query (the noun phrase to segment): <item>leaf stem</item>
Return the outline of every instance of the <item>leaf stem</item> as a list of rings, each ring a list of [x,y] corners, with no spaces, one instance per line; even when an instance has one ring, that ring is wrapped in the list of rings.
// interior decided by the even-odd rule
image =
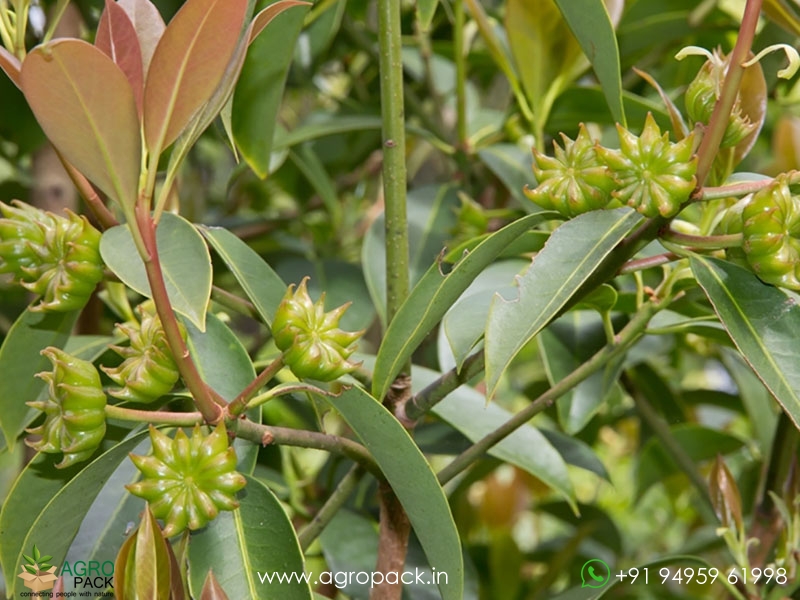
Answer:
[[[106,405],[105,412],[107,417],[127,421],[154,424],[174,425],[179,426],[191,426],[204,423],[203,416],[200,412],[183,413],[164,411],[157,411],[134,409],[113,405]]]
[[[56,153],[70,179],[86,202],[93,215],[103,229],[108,229],[119,224],[118,220],[103,202],[99,195],[87,178],[70,163],[66,160],[60,152],[56,148]]]
[[[297,534],[301,549],[306,552],[313,542],[321,533],[346,502],[363,477],[365,470],[359,465],[354,465],[341,480],[311,521]]]
[[[719,97],[697,152],[698,164],[696,176],[698,188],[702,187],[709,174],[727,128],[729,118],[737,97],[745,69],[743,65],[746,61],[751,48],[763,0],[747,0],[735,46],[731,54],[728,68]]]
[[[436,380],[415,395],[405,406],[406,417],[411,420],[417,420],[458,387],[466,383],[484,370],[484,351],[480,350],[466,358],[462,364],[460,371],[454,368],[443,374]]]
[[[239,415],[247,409],[249,400],[254,397],[259,390],[271,380],[274,376],[284,365],[283,353],[275,359],[235,398],[228,405],[227,412],[234,417]]]
[[[383,478],[382,472],[368,450],[362,445],[348,438],[312,431],[266,425],[257,423],[245,418],[241,418],[236,421],[236,436],[264,446],[274,444],[323,450],[338,455],[344,456],[358,463],[379,479]]]
[[[131,230],[137,229],[144,245],[145,252],[142,257],[156,310],[163,327],[168,344],[183,379],[204,419],[211,424],[217,424],[222,417],[222,410],[210,389],[203,380],[192,358],[181,334],[179,326],[166,289],[157,248],[156,235],[156,226],[151,217],[145,203],[139,202],[136,206],[136,223],[130,223]]]
[[[674,253],[669,252],[629,261],[622,266],[618,272],[619,275],[637,272],[643,270],[672,262],[681,258],[681,257]]]
[[[666,229],[660,233],[660,239],[696,249],[707,250],[714,250],[724,248],[728,248],[741,246],[743,242],[743,235],[739,233],[722,235],[702,236],[681,233],[670,229]]]
[[[653,301],[644,304],[640,310],[616,336],[615,343],[606,345],[585,362],[523,409],[513,416],[502,425],[482,438],[459,455],[437,474],[441,485],[447,483],[481,457],[492,447],[504,439],[535,416],[550,406],[565,393],[613,360],[625,353],[645,332],[647,325],[654,314],[667,304],[667,299],[659,302]]]
[[[734,197],[742,197],[759,191],[774,183],[772,178],[755,181],[750,181],[734,184],[715,187],[708,187],[700,188],[695,196],[695,201],[706,201]]]
[[[465,13],[463,0],[454,0],[453,50],[456,76],[456,113],[457,147],[464,151],[468,151],[468,139],[466,97],[466,62],[464,52],[464,39]]]

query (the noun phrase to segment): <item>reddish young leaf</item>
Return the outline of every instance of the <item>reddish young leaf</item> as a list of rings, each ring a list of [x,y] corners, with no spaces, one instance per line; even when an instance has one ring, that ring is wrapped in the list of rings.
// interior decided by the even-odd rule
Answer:
[[[228,596],[223,589],[214,575],[213,571],[209,571],[204,583],[202,591],[201,590],[200,600],[228,600]]]
[[[118,5],[124,9],[135,28],[139,42],[141,53],[144,77],[147,73],[155,50],[166,28],[165,24],[156,6],[149,0],[118,0]]]
[[[101,15],[95,40],[95,46],[100,49],[116,63],[127,77],[133,91],[138,113],[141,117],[143,96],[144,81],[141,50],[136,30],[126,11],[113,0],[106,0],[105,9]]]
[[[21,67],[20,62],[16,57],[3,47],[0,45],[0,69],[2,69],[13,83],[19,88],[21,88],[20,79],[20,71]]]
[[[110,197],[125,205],[132,206],[136,198],[141,155],[140,130],[133,93],[125,75],[115,63],[99,49],[83,41],[75,39],[60,39],[35,48],[24,60],[21,71],[21,88],[33,112],[48,138],[65,158]]]
[[[252,43],[261,33],[271,21],[285,10],[294,6],[309,5],[312,3],[299,0],[279,0],[279,1],[266,7],[257,14],[253,19],[248,30],[248,44]]]
[[[171,157],[171,161],[178,161],[183,159],[187,151],[217,116],[231,96],[243,66],[248,46],[266,27],[274,18],[289,8],[302,5],[310,5],[310,3],[299,0],[281,0],[261,10],[253,19],[244,35],[239,41],[219,84],[207,103],[193,115],[188,125],[177,142]]]
[[[168,26],[156,49],[146,79],[144,101],[144,126],[146,143],[149,150],[157,154],[174,141],[190,121],[195,112],[209,100],[220,83],[239,40],[247,7],[247,0],[189,0],[178,12]]]

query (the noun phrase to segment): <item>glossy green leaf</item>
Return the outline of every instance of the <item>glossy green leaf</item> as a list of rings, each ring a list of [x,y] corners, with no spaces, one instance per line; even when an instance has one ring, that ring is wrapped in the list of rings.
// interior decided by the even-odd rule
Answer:
[[[166,26],[156,6],[149,0],[117,0],[118,5],[124,9],[134,26],[139,43],[141,53],[143,76],[147,74],[153,55]]]
[[[537,212],[543,209],[528,199],[523,192],[525,186],[535,187],[535,180],[532,170],[532,152],[524,150],[515,144],[496,144],[478,151],[478,156],[481,160],[500,180],[512,196],[529,212]]]
[[[164,213],[157,229],[157,245],[166,287],[173,309],[186,317],[200,329],[205,329],[205,318],[212,285],[212,273],[210,256],[203,238],[188,221],[171,213]],[[150,287],[145,269],[127,225],[120,225],[107,230],[103,234],[100,245],[101,256],[108,267],[128,286],[144,296],[151,297]]]
[[[626,122],[622,97],[622,90],[620,56],[613,24],[603,0],[594,0],[577,3],[570,0],[555,0],[561,12],[592,66],[604,92],[608,105],[615,120],[625,126]]]
[[[28,424],[29,415],[33,410],[24,403],[35,400],[45,387],[45,381],[35,377],[36,373],[52,369],[50,361],[39,353],[47,346],[63,348],[67,341],[78,316],[78,312],[35,312],[27,309],[20,316],[8,332],[0,349],[0,428],[9,447],[13,448],[19,435]]]
[[[511,302],[496,297],[491,306],[485,337],[487,397],[492,397],[506,368],[521,349],[545,326],[553,319],[611,251],[641,219],[639,214],[627,208],[595,211],[581,215],[557,228],[525,274],[519,280],[519,297]]]
[[[144,84],[144,74],[141,50],[136,30],[126,10],[114,0],[106,0],[104,9],[100,17],[95,38],[95,45],[117,64],[127,78],[133,92],[138,114],[141,118]]]
[[[613,125],[615,120],[609,109],[601,88],[594,86],[587,87],[581,86],[574,86],[566,91],[560,96],[551,113],[545,129],[548,134],[555,136],[561,131],[574,138],[578,131],[578,125],[582,122],[590,122],[608,125]],[[626,91],[622,93],[626,115],[632,123],[643,123],[648,113],[652,114],[663,131],[668,131],[671,127],[671,121],[662,103],[658,100],[642,97]]]
[[[204,382],[217,392],[225,401],[231,401],[248,385],[256,378],[256,372],[247,352],[241,342],[225,323],[213,314],[208,314],[205,332],[199,330],[190,322],[185,323],[187,331],[187,347]],[[258,446],[248,441],[237,438],[234,442],[238,460],[237,469],[248,474],[253,472],[258,452]],[[260,409],[253,409],[247,413],[251,419],[259,422]]]
[[[713,459],[719,454],[726,454],[736,451],[744,445],[744,441],[738,437],[718,430],[691,423],[672,426],[670,431],[675,440],[690,458],[695,462]],[[641,496],[649,487],[681,471],[672,459],[659,440],[653,436],[645,445],[640,454],[637,469],[636,479],[637,485],[637,495]]]
[[[232,111],[232,130],[237,147],[247,163],[259,177],[264,178],[268,174],[278,109],[283,95],[283,90],[290,63],[293,57],[295,43],[302,27],[305,15],[308,9],[304,8],[287,12],[276,17],[268,34],[254,40],[248,52],[234,92]],[[269,1],[262,0],[256,5],[259,9],[267,5]]]
[[[800,372],[797,368],[797,358],[800,336],[800,309],[795,295],[790,295],[780,289],[763,283],[752,273],[736,265],[718,259],[695,256],[691,260],[692,270],[740,352],[798,428],[800,428]]]
[[[248,0],[189,0],[172,19],[161,37],[152,58],[145,83],[143,124],[146,144],[151,153],[158,154],[177,138],[199,108],[209,100],[222,79],[242,32]]]
[[[0,520],[3,525],[3,565],[6,573],[12,575],[6,579],[9,591],[12,595],[17,581],[16,574],[22,561],[22,551],[36,543],[53,556],[53,564],[61,564],[73,539],[77,533],[86,514],[108,478],[136,445],[148,435],[143,431],[119,443],[87,465],[83,465],[67,483],[57,479],[50,481],[36,481],[43,479],[42,475],[29,467],[18,480],[12,493],[15,497],[13,503],[10,495],[5,504]],[[53,491],[42,499],[44,504],[34,500],[28,495],[37,488],[41,494],[46,488]],[[21,516],[26,514],[33,518],[28,520]],[[49,456],[46,461],[53,461]]]
[[[125,75],[115,63],[98,48],[78,39],[60,39],[36,48],[28,54],[22,66],[21,77],[22,90],[39,123],[49,139],[65,158],[109,196],[125,206],[132,207],[136,199],[141,158],[141,148],[139,124],[133,92]]]
[[[464,570],[460,540],[445,494],[429,464],[407,432],[387,409],[362,389],[355,387],[342,392],[338,397],[324,397],[341,415],[372,455],[403,506],[432,568],[448,574],[447,581],[439,580],[439,587],[443,600],[461,600],[463,592]]]
[[[271,600],[279,596],[283,600],[308,600],[313,597],[308,583],[268,581],[265,577],[280,573],[304,573],[303,556],[292,525],[280,502],[264,484],[247,476],[247,486],[238,494],[239,508],[232,512],[224,511],[206,527],[193,533],[189,549],[189,585],[193,596],[199,596],[208,572],[213,570],[219,584],[231,598],[246,598],[254,600]]]
[[[411,286],[415,285],[430,266],[435,263],[457,221],[456,210],[459,204],[455,189],[451,186],[428,186],[409,191],[407,202],[407,212],[409,228],[409,274]],[[362,249],[362,260],[367,286],[382,323],[386,323],[386,279],[385,220],[382,213],[371,225],[366,235]]]
[[[405,362],[426,336],[479,274],[511,243],[522,233],[545,220],[555,218],[554,213],[542,212],[519,219],[489,236],[457,263],[447,275],[442,275],[442,265],[437,263],[430,267],[398,311],[388,329],[379,350],[373,378],[373,392],[376,397],[383,397]]]
[[[256,308],[264,323],[271,325],[273,316],[285,293],[287,286],[272,268],[251,248],[243,241],[231,232],[223,228],[211,227],[200,227],[201,232],[217,253],[223,260]]]
[[[354,116],[350,115],[333,115],[311,120],[287,132],[276,134],[272,150],[274,151],[287,148],[305,142],[332,135],[369,130],[380,130],[382,126],[381,116],[363,115]]]

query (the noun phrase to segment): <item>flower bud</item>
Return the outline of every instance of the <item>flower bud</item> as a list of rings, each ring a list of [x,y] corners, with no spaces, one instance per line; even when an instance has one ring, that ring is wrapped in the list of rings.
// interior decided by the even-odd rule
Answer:
[[[794,290],[800,290],[800,197],[792,193],[790,186],[800,181],[800,173],[792,172],[779,175],[771,185],[755,193],[742,212],[743,247],[747,260],[758,277],[764,282]]]
[[[620,142],[620,150],[612,150],[598,146],[597,151],[601,161],[607,165],[619,181],[619,188],[611,195],[648,217],[671,217],[678,213],[695,187],[697,162],[693,154],[693,134],[674,144],[670,143],[668,132],[662,134],[652,114],[648,113],[642,135],[637,137],[621,126],[617,125]]]
[[[12,273],[16,281],[29,290],[43,298],[32,310],[73,311],[83,307],[103,275],[103,265],[99,251],[100,232],[90,225],[86,218],[66,210],[67,217],[54,215],[16,201],[10,206],[0,203],[0,210],[4,217],[0,221],[0,272]]]
[[[112,350],[126,359],[118,366],[113,368],[101,367],[106,374],[118,385],[124,387],[108,392],[114,397],[135,402],[150,403],[172,390],[179,378],[179,371],[169,348],[163,328],[152,301],[148,300],[137,307],[141,323],[118,324],[116,328],[119,333],[130,341],[129,346],[111,345]]]
[[[617,184],[613,173],[598,160],[596,148],[585,127],[581,125],[578,135],[574,142],[562,133],[563,148],[554,141],[554,157],[549,157],[533,149],[534,158],[533,169],[538,185],[533,191],[527,187],[523,191],[528,198],[543,208],[555,210],[570,218],[589,211],[606,207],[611,199],[611,193]]]
[[[276,346],[284,353],[284,361],[292,370],[297,377],[314,379],[322,381],[332,381],[357,368],[358,364],[347,360],[356,348],[354,343],[363,335],[363,331],[355,332],[347,332],[338,328],[339,320],[350,304],[346,304],[326,313],[324,309],[324,294],[317,303],[313,303],[307,291],[306,282],[308,278],[304,278],[295,292],[291,284],[275,314],[272,329]]]
[[[220,423],[209,435],[203,434],[199,425],[194,427],[191,439],[179,428],[173,440],[151,425],[150,432],[153,455],[146,456],[130,455],[132,461],[143,476],[140,481],[126,486],[131,493],[146,500],[149,504],[154,516],[165,521],[164,536],[171,537],[186,529],[195,530],[201,528],[216,517],[220,510],[233,510],[240,505],[234,495],[246,485],[245,477],[235,470],[237,461],[235,450],[229,444],[224,423]]]
[[[42,438],[37,441],[26,440],[26,444],[39,451],[49,453],[63,452],[63,460],[55,466],[61,469],[89,458],[100,444],[105,434],[106,424],[105,408],[106,397],[102,389],[99,374],[91,362],[79,359],[57,348],[49,347],[41,352],[52,362],[53,370],[37,374],[48,383],[48,400],[28,402],[28,405],[45,413],[45,423],[27,431]]]

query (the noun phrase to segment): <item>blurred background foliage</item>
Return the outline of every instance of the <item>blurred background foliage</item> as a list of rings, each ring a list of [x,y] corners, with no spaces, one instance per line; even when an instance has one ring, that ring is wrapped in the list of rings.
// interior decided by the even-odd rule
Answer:
[[[533,422],[564,458],[575,505],[531,472],[489,457],[447,489],[467,557],[467,598],[589,598],[579,586],[581,565],[592,557],[605,560],[615,572],[669,556],[695,555],[724,572],[734,564],[707,514],[711,510],[664,440],[679,444],[704,480],[720,454],[737,482],[749,527],[772,543],[797,553],[799,532],[777,527],[766,489],[777,493],[795,511],[794,484],[798,434],[780,415],[776,404],[732,347],[697,288],[691,288],[679,306],[658,316],[651,333],[626,358],[618,384],[591,377]],[[312,297],[326,290],[330,306],[353,301],[342,323],[346,329],[369,328],[360,350],[369,358],[380,340],[382,262],[380,116],[376,3],[365,0],[319,0],[304,16],[295,37],[290,23],[276,22],[265,38],[285,32],[284,44],[269,43],[258,58],[288,70],[274,133],[257,127],[251,135],[271,151],[263,178],[232,152],[221,121],[208,130],[192,152],[177,186],[181,213],[194,222],[228,227],[260,253],[288,283],[310,274]],[[549,150],[558,131],[573,137],[584,122],[599,139],[614,139],[612,115],[595,75],[552,0],[445,0],[439,3],[405,1],[403,19],[412,277],[418,280],[444,245],[452,248],[537,209],[522,195],[523,186],[532,183],[530,147]],[[664,129],[672,125],[662,97],[633,68],[649,73],[682,111],[682,93],[703,62],[699,57],[676,62],[673,55],[687,44],[729,51],[735,41],[743,0],[607,0],[616,27],[628,128],[638,132],[650,111]],[[75,196],[43,149],[44,137],[21,96],[6,78],[0,78],[0,198],[63,204]],[[495,401],[504,410],[515,412],[604,343],[602,321],[591,311],[572,311],[552,324],[515,362]],[[474,283],[417,353],[414,363],[437,372],[449,369],[475,345],[468,326],[486,311],[493,292],[513,297],[513,276],[524,270],[547,234],[531,234]],[[277,492],[297,521],[307,520],[345,472],[338,460],[315,450],[270,447],[262,450],[256,474]],[[765,58],[767,120],[753,150],[738,170],[773,174],[800,166],[800,87],[775,78],[782,56]],[[376,542],[374,494],[363,488],[327,529],[309,556],[309,569],[368,570]],[[794,0],[767,1],[754,47],[797,42],[800,8]],[[430,418],[415,431],[416,440],[434,463],[467,447],[467,439],[445,422]],[[722,586],[656,585],[616,586],[607,597],[640,599],[726,597]],[[313,429],[318,418],[335,420],[302,397],[288,397],[266,405],[266,422]],[[5,335],[28,299],[0,279],[0,337]],[[69,20],[80,35],[91,40],[102,5],[99,0],[80,0]],[[247,318],[232,315],[231,323],[256,359],[264,345],[263,333]],[[114,319],[100,305],[81,324],[83,333],[109,335]],[[14,453],[4,452],[0,493],[5,493],[22,459],[19,444]],[[153,0],[167,19],[180,5],[179,0]],[[633,297],[633,276],[620,279],[620,302]],[[406,598],[436,597],[432,589],[409,586]],[[343,590],[350,598],[367,598],[368,589],[356,586]],[[230,289],[236,282],[220,267],[217,284]],[[419,548],[412,546],[408,564],[425,564]],[[254,96],[253,104],[277,101]]]

